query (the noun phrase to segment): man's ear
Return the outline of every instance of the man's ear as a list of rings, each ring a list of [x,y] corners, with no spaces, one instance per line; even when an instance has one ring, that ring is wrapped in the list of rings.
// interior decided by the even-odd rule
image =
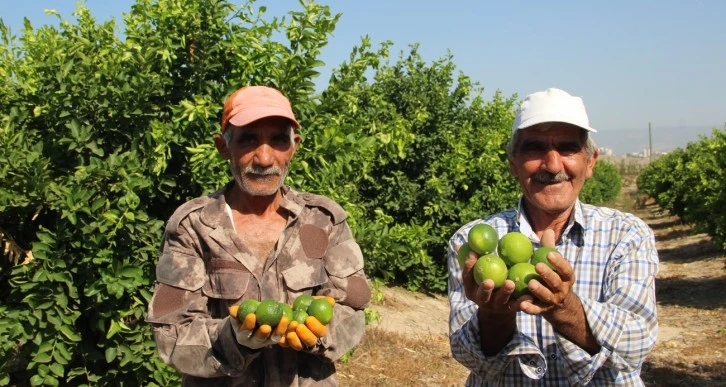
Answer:
[[[224,160],[229,160],[231,157],[230,153],[225,140],[221,134],[216,134],[214,137],[214,143],[216,148],[221,156]]]
[[[508,158],[509,169],[510,173],[513,177],[518,177],[518,172],[516,166],[513,162],[511,158]]]
[[[596,148],[594,151],[593,155],[587,162],[587,168],[586,179],[588,179],[592,177],[594,172],[594,167],[596,163],[597,159],[599,155],[599,150]]]
[[[292,158],[295,154],[301,142],[301,138],[299,134],[296,132],[294,132],[293,137],[293,151],[291,157]]]

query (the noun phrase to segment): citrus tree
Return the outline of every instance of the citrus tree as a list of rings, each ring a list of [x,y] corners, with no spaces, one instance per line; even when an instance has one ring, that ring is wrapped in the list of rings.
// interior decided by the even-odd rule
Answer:
[[[701,136],[698,141],[691,142],[684,149],[680,148],[661,157],[647,166],[637,178],[638,189],[654,198],[661,207],[680,217],[683,222],[694,224],[696,231],[710,234],[722,249],[726,249],[726,216],[722,210],[726,205],[726,160],[723,156],[726,151],[726,130],[713,129],[711,137]]]
[[[0,229],[4,241],[23,257],[14,257],[12,266],[5,253],[0,289],[0,386],[28,381],[33,385],[86,384],[169,385],[179,377],[161,363],[144,317],[153,287],[155,267],[165,219],[183,201],[225,184],[227,171],[208,146],[217,131],[222,101],[233,89],[250,83],[271,85],[282,89],[302,113],[314,109],[312,78],[317,74],[318,56],[337,20],[326,7],[305,3],[286,20],[264,19],[264,8],[236,7],[224,1],[139,0],[125,16],[125,39],[119,39],[114,21],[96,23],[87,8],[78,6],[75,23],[59,18],[59,27],[45,26],[36,29],[27,21],[18,38],[0,23],[0,142]]]
[[[215,151],[211,137],[218,132],[222,103],[234,89],[251,84],[275,86],[289,97],[301,124],[302,146],[293,162],[287,182],[296,189],[329,196],[345,207],[354,233],[365,255],[366,271],[372,276],[415,289],[444,291],[446,283],[446,241],[461,224],[515,205],[520,191],[507,169],[504,145],[509,139],[515,99],[497,92],[489,102],[483,99],[481,86],[457,70],[450,55],[427,64],[414,46],[391,61],[389,41],[374,49],[366,37],[333,72],[325,90],[316,94],[314,81],[322,62],[318,59],[339,18],[328,7],[305,1],[283,18],[267,17],[265,9],[248,2],[239,7],[222,0],[138,0],[124,17],[123,35],[112,20],[98,23],[84,6],[78,6],[74,23],[59,16],[59,27],[26,25],[17,37],[0,20],[0,240],[3,244],[0,279],[0,384],[65,385],[97,384],[168,385],[179,383],[178,375],[159,360],[145,315],[151,295],[164,223],[181,202],[216,190],[230,180],[228,168]]]
[[[595,165],[592,178],[588,179],[583,186],[579,196],[581,201],[591,204],[598,205],[604,204],[616,198],[620,191],[622,186],[621,176],[616,166],[610,162],[600,160]]]

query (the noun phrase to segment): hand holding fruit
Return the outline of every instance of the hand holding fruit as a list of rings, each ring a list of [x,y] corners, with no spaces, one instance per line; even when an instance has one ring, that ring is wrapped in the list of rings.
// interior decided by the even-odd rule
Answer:
[[[539,282],[535,281],[528,284],[528,290],[534,297],[530,300],[524,300],[520,307],[523,312],[530,314],[542,314],[546,316],[561,311],[573,310],[573,304],[577,303],[577,296],[571,290],[575,282],[575,275],[572,266],[555,250],[546,252],[544,261],[539,257],[535,263],[543,263],[536,265],[536,271],[540,278]],[[553,230],[548,229],[543,232],[542,239],[542,249],[547,247],[553,248],[555,244],[555,235]]]
[[[313,347],[318,343],[318,339],[327,335],[327,326],[332,319],[335,301],[332,297],[301,295],[294,300],[293,307],[293,316],[292,320],[288,326],[287,332],[281,344],[292,348],[299,351],[306,347]]]
[[[511,317],[515,316],[516,310],[510,309],[509,300],[515,289],[514,282],[507,280],[503,280],[499,285],[493,278],[481,278],[481,269],[479,274],[477,274],[477,265],[479,261],[475,252],[471,251],[462,266],[462,276],[465,294],[467,298],[476,303],[479,307],[481,312],[493,317],[496,316],[507,315]],[[495,268],[499,265],[495,264],[491,265],[487,265]],[[504,269],[504,278],[506,278],[506,266]],[[466,248],[464,244],[460,249]],[[479,264],[479,270],[483,265]]]
[[[232,321],[233,329],[238,343],[252,349],[257,349],[278,343],[286,331],[288,327],[289,318],[286,314],[284,306],[276,301],[272,300],[265,300],[261,302],[254,300],[246,300],[239,305],[233,305],[229,310]]]

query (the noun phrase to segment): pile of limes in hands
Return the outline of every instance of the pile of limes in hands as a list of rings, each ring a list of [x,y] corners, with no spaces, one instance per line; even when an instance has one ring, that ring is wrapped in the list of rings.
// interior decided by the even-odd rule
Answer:
[[[286,332],[278,332],[282,334],[279,344],[283,346],[290,346],[297,350],[315,345],[319,337],[327,335],[327,325],[332,321],[335,301],[332,297],[324,296],[300,295],[294,301],[292,305],[270,299],[259,301],[252,299],[244,300],[240,305],[234,305],[229,308],[230,315],[240,321],[243,328],[250,331],[261,328],[269,332],[272,327],[277,327],[284,318],[287,326]]]
[[[501,287],[507,279],[512,280],[515,284],[515,291],[512,298],[516,298],[529,293],[527,285],[531,279],[536,279],[545,284],[535,270],[535,265],[539,262],[547,264],[551,269],[555,270],[546,257],[549,252],[558,250],[551,247],[540,247],[535,251],[531,242],[525,235],[519,232],[509,232],[499,239],[497,231],[491,226],[482,222],[471,228],[467,237],[467,242],[462,245],[458,252],[458,260],[462,269],[470,251],[476,252],[479,257],[473,269],[474,280],[478,285],[490,278],[494,283],[495,289]]]

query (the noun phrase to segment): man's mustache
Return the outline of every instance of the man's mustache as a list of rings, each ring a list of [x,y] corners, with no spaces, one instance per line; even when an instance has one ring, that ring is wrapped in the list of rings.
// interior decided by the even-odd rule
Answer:
[[[556,183],[570,180],[570,176],[565,172],[561,171],[555,174],[549,172],[543,171],[544,172],[539,172],[533,175],[532,179],[540,183],[547,184]]]
[[[262,167],[253,165],[245,168],[243,172],[245,174],[251,174],[264,176],[271,175],[282,175],[282,168],[276,166],[266,167]]]

